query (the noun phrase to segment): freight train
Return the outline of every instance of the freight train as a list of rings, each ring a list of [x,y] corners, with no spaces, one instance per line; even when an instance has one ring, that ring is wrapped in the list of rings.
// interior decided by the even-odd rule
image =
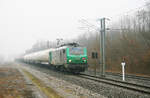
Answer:
[[[87,54],[87,49],[84,47],[79,46],[77,43],[67,43],[69,44],[64,44],[59,47],[55,48],[53,48],[36,52],[23,56],[23,61],[26,63],[32,63],[36,64],[41,63],[39,64],[47,63],[47,64],[56,68],[63,71],[68,71],[77,73],[82,72],[84,72],[87,67],[88,67],[87,60],[88,59]]]

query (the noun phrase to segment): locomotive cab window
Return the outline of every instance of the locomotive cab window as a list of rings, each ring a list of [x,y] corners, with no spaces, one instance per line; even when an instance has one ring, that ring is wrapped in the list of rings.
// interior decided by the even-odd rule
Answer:
[[[84,48],[82,47],[73,47],[69,49],[69,54],[72,55],[83,55],[84,53]]]

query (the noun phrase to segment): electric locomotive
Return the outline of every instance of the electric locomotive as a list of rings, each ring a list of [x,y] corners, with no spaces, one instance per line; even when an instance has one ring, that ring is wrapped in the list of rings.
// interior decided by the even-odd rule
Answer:
[[[64,44],[56,48],[50,49],[45,50],[29,54],[24,56],[24,62],[29,63],[41,63],[39,64],[47,63],[48,65],[56,67],[58,69],[65,71],[76,72],[74,73],[84,72],[87,67],[88,67],[87,60],[88,59],[87,56],[87,49],[84,47],[79,46],[77,43],[67,43],[69,44]]]
[[[88,67],[87,62],[87,49],[84,47],[82,47],[75,43],[68,43],[70,44],[65,44],[60,46],[60,47],[55,50],[49,52],[49,56],[50,58],[49,62],[50,64],[55,66],[61,69],[62,70],[67,70],[73,72],[81,72],[86,71],[84,70]]]

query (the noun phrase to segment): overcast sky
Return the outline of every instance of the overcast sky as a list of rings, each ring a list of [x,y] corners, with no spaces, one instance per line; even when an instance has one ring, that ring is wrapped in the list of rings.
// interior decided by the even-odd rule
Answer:
[[[0,55],[8,55],[17,54],[25,51],[25,49],[29,49],[37,40],[56,40],[54,39],[59,38],[70,39],[76,37],[84,31],[78,29],[79,25],[79,24],[78,20],[83,19],[96,19],[102,17],[111,17],[120,14],[129,10],[132,9],[139,7],[144,4],[145,0],[0,0]]]

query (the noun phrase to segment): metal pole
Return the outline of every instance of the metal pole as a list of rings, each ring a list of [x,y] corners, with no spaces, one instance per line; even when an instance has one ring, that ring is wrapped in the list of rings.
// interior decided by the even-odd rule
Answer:
[[[105,76],[105,34],[106,30],[105,25],[105,18],[103,18],[103,76]]]
[[[103,64],[102,55],[103,57],[102,52],[102,47],[103,49],[102,44],[102,40],[103,42],[102,37],[102,26],[103,28],[102,23],[102,19],[100,19],[100,68],[101,74],[99,75],[102,75],[103,69],[102,70]]]
[[[105,76],[105,34],[106,30],[105,25],[105,18],[101,18],[103,19],[100,19],[100,26],[101,24],[100,28],[101,26],[100,33],[100,67],[101,65],[100,69],[102,73],[102,74],[100,75]]]

